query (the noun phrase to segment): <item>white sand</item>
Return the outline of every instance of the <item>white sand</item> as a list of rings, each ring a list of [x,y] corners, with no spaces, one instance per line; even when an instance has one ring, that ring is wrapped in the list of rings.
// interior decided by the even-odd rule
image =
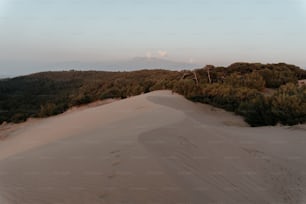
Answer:
[[[186,204],[221,203],[306,203],[306,133],[305,126],[295,127],[276,127],[248,128],[241,118],[225,111],[201,104],[195,104],[168,91],[159,91],[96,107],[75,111],[24,125],[0,143],[0,204],[73,203],[141,203],[182,203]]]

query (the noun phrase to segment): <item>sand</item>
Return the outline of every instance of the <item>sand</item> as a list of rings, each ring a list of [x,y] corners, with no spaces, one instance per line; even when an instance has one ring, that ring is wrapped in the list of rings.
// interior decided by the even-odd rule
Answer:
[[[137,203],[174,204],[231,203],[306,203],[306,130],[304,125],[292,127],[271,127],[249,128],[240,117],[219,109],[203,104],[196,104],[168,91],[158,91],[100,106],[74,111],[50,118],[24,124],[0,142],[0,204],[72,203],[76,204],[87,203]]]

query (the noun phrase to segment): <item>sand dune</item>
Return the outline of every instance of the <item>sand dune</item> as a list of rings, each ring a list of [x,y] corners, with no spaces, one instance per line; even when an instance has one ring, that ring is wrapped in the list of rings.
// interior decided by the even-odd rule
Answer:
[[[306,203],[306,134],[305,126],[295,127],[273,127],[251,128],[246,125],[241,118],[225,111],[201,104],[195,104],[169,91],[158,91],[101,106],[75,111],[58,116],[30,123],[20,128],[0,143],[0,204],[69,203],[134,203],[196,204],[209,203]]]

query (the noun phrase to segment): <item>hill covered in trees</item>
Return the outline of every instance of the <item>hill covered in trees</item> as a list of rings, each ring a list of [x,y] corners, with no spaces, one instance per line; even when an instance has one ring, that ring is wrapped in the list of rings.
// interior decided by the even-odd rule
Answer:
[[[0,80],[0,122],[21,122],[30,117],[46,117],[62,113],[71,107],[109,98],[124,98],[156,90],[169,89],[183,95],[192,101],[211,104],[243,116],[248,123],[252,126],[274,125],[280,123],[287,125],[292,125],[306,122],[306,86],[298,86],[298,80],[306,79],[306,71],[295,66],[282,63],[277,64],[241,63],[236,63],[226,67],[216,67],[209,65],[200,69],[180,71],[156,70],[144,70],[128,72],[79,71],[46,72],[13,78]]]

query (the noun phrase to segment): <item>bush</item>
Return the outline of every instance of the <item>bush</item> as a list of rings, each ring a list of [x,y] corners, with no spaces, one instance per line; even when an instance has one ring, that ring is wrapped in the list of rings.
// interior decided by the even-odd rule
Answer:
[[[242,102],[239,106],[238,110],[237,111],[238,114],[243,116],[246,122],[253,127],[259,126],[274,125],[278,122],[277,121],[271,111],[271,108],[269,99],[261,95],[258,95],[257,97],[246,102]]]
[[[260,74],[256,72],[252,72],[244,75],[240,75],[236,73],[231,74],[230,76],[225,79],[225,83],[234,87],[246,87],[251,89],[255,89],[259,91],[262,91],[265,87],[265,82],[263,78]]]
[[[271,100],[271,109],[276,119],[285,125],[293,125],[306,122],[306,88],[304,87],[300,87],[300,89],[297,85],[290,83],[287,84],[281,87],[272,97]]]
[[[41,106],[40,112],[38,113],[38,117],[46,117],[51,116],[57,114],[57,106],[55,104],[51,103],[47,103],[47,104]]]

